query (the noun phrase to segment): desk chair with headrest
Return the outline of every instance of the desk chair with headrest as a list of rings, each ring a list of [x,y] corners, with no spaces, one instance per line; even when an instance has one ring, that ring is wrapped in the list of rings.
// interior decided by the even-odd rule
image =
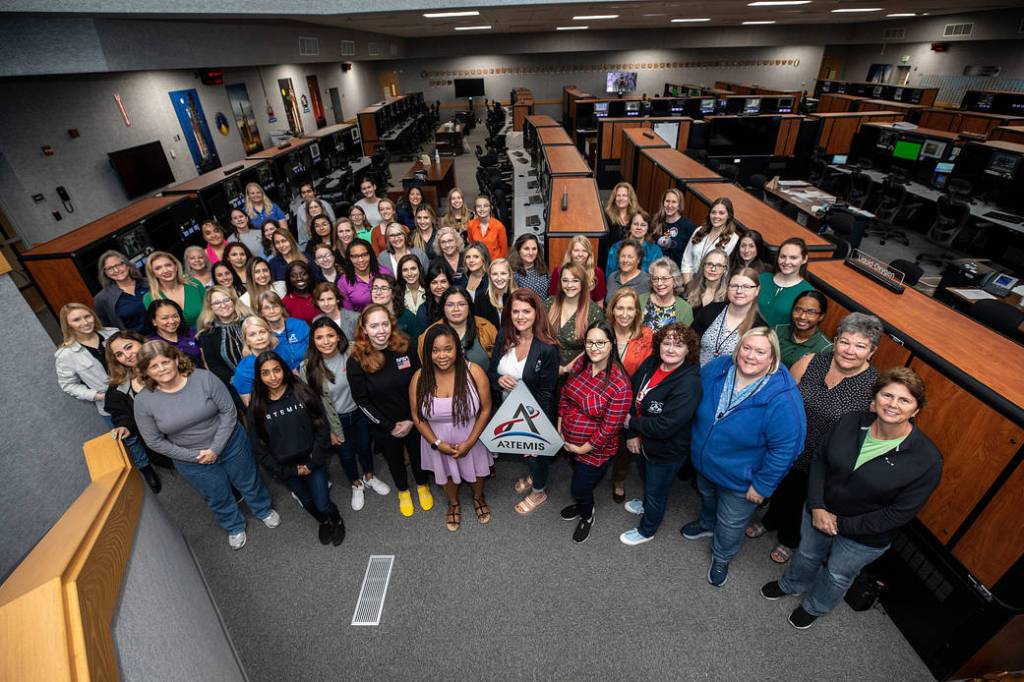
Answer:
[[[967,311],[968,315],[980,323],[1019,343],[1024,341],[1019,328],[1024,321],[1024,309],[1006,302],[994,299],[984,299],[976,302]]]
[[[885,244],[889,240],[897,241],[907,246],[910,246],[910,239],[905,231],[896,227],[897,222],[901,217],[912,213],[921,206],[921,202],[909,202],[907,190],[899,176],[891,175],[885,178],[882,188],[882,196],[878,206],[874,209],[875,218],[867,231],[869,235],[877,236],[881,244]]]
[[[764,188],[764,186],[767,182],[767,177],[763,174],[752,174],[749,178],[748,182],[745,187],[746,191],[753,196],[762,201],[765,201],[766,195]]]
[[[917,255],[915,259],[917,263],[933,263],[937,265],[945,265],[959,256],[948,250],[967,224],[971,217],[970,208],[967,204],[956,198],[943,194],[938,197],[936,204],[936,219],[925,235],[929,242],[948,249],[941,253],[922,253]]]
[[[873,180],[863,171],[870,170],[871,164],[865,160],[859,161],[857,170],[853,171],[850,176],[850,183],[848,192],[844,199],[851,205],[863,209],[871,197],[873,186]]]
[[[739,178],[740,170],[737,166],[730,164],[722,164],[716,172],[721,176],[730,182],[737,183]]]

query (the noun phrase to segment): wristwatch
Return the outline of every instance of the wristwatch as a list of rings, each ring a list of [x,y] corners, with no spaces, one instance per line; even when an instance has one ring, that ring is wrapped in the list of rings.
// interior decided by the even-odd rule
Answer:
[[[438,438],[432,443],[430,445],[431,448],[436,451],[439,450],[439,446],[442,442],[442,439]]]

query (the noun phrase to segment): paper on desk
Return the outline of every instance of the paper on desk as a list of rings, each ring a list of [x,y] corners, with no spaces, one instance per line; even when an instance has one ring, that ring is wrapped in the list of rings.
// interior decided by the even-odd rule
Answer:
[[[782,187],[798,187],[807,186],[810,184],[808,182],[799,180],[781,180],[778,184]]]
[[[996,297],[983,290],[977,289],[969,289],[951,288],[948,290],[966,299],[971,300],[996,299]]]
[[[1013,293],[1015,293],[1023,297],[1024,297],[1024,284],[1020,285],[1019,285],[1013,289]]]

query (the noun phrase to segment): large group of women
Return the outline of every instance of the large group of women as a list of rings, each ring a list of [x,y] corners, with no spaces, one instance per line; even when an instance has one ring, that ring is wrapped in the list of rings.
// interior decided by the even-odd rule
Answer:
[[[367,489],[383,497],[395,486],[400,515],[433,508],[431,477],[446,495],[445,527],[456,532],[464,521],[459,486],[469,484],[475,520],[484,525],[493,517],[484,489],[496,459],[479,440],[496,406],[522,381],[565,442],[562,456],[525,457],[526,467],[514,482],[517,515],[532,515],[548,501],[549,471],[561,459],[570,459],[572,504],[561,510],[579,544],[593,531],[596,488],[610,468],[612,500],[640,518],[619,540],[630,547],[651,541],[662,522],[674,480],[691,479],[701,498],[700,513],[679,531],[688,540],[711,538],[708,583],[721,587],[745,539],[777,533],[771,560],[788,566],[781,578],[761,588],[766,599],[803,594],[789,621],[801,629],[834,608],[862,567],[885,551],[898,529],[915,516],[939,482],[942,456],[913,420],[926,403],[922,379],[905,366],[879,371],[869,363],[884,334],[879,319],[858,312],[843,317],[832,339],[820,330],[829,302],[806,281],[807,247],[800,238],[787,239],[770,258],[760,233],[737,229],[729,199],[717,199],[700,226],[684,217],[683,196],[670,188],[653,218],[642,210],[629,183],[616,185],[605,208],[609,238],[596,251],[587,237],[572,238],[560,264],[550,270],[540,239],[523,234],[512,242],[484,196],[470,202],[454,188],[438,212],[414,186],[397,203],[380,196],[369,178],[361,183],[363,198],[340,217],[306,185],[295,231],[258,185],[247,186],[245,207],[231,211],[228,230],[213,219],[202,223],[203,247],[148,254],[144,274],[116,250],[102,254],[97,267],[103,289],[90,306],[71,302],[59,312],[64,341],[55,354],[59,384],[71,396],[95,404],[154,492],[162,486],[153,464],[171,466],[202,495],[235,550],[247,542],[241,501],[271,529],[281,522],[258,470],[283,483],[315,521],[320,543],[339,545],[346,535],[341,513],[330,497],[329,462],[336,453],[350,486],[352,510],[364,508]],[[626,482],[633,461],[638,465],[643,494],[627,501]],[[391,485],[379,477],[378,456],[386,462]]]

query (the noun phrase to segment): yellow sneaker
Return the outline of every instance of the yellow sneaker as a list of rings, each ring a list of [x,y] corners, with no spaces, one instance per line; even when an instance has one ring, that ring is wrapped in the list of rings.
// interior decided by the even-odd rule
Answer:
[[[433,498],[428,485],[419,485],[417,488],[418,499],[422,510],[429,511],[433,506]]]
[[[403,516],[410,517],[414,514],[414,508],[410,492],[407,490],[398,492],[399,505],[400,511]]]

